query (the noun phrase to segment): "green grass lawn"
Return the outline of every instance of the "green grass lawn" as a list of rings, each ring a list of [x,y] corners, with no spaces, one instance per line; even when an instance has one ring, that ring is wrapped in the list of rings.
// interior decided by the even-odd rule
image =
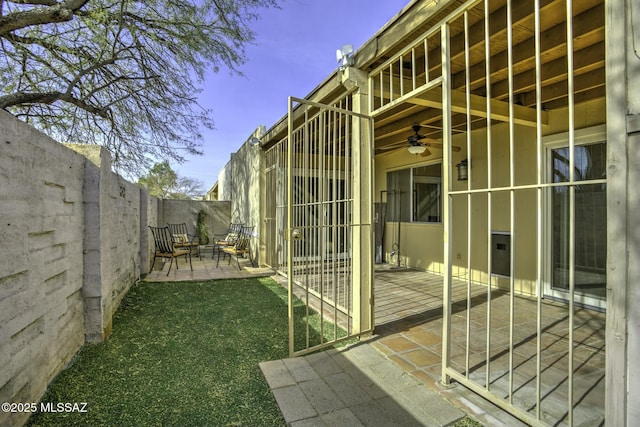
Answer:
[[[283,425],[283,420],[259,368],[258,362],[288,357],[288,336],[286,290],[269,278],[188,283],[142,283],[133,287],[123,301],[114,318],[112,335],[103,343],[84,347],[71,367],[60,374],[49,388],[41,402],[87,402],[87,413],[40,413],[30,418],[30,425],[151,426],[235,425],[258,426]]]
[[[38,413],[30,418],[28,425],[37,426],[276,426],[285,425],[277,405],[259,368],[258,362],[288,357],[287,291],[269,278],[183,283],[141,283],[133,287],[124,299],[114,318],[112,335],[103,343],[84,347],[71,365],[55,379],[42,399],[43,403],[86,403],[86,413]],[[306,307],[298,300],[295,305],[296,331],[296,342],[304,343]],[[319,315],[310,312],[311,345],[319,343]],[[331,338],[334,329],[325,322],[324,329],[325,339]]]

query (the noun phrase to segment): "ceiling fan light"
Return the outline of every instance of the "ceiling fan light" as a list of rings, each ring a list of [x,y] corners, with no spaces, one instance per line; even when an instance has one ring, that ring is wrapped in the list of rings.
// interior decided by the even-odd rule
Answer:
[[[422,154],[427,148],[427,147],[420,145],[412,145],[408,147],[408,151],[412,154]]]

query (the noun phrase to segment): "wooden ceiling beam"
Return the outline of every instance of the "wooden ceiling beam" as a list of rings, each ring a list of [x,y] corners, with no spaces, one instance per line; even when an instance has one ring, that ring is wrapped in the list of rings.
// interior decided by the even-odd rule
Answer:
[[[491,119],[506,122],[512,119],[514,123],[521,125],[535,127],[537,124],[537,119],[536,110],[518,105],[512,105],[513,109],[513,117],[510,118],[509,103],[495,99],[490,100],[491,115]],[[438,87],[408,99],[407,102],[415,104],[438,109],[442,109],[442,89]],[[469,108],[473,116],[484,117],[488,117],[487,106],[487,98],[478,95],[470,94],[470,99]],[[467,113],[466,93],[454,89],[451,93],[451,99],[452,111],[458,113]],[[548,114],[543,111],[542,118],[542,125],[548,124]]]

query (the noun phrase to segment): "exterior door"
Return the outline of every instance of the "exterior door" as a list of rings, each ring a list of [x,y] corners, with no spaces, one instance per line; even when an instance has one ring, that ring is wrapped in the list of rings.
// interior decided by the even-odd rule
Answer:
[[[289,98],[289,132],[287,140],[287,215],[285,237],[287,249],[286,271],[289,291],[289,347],[291,356],[304,354],[343,340],[354,338],[371,331],[373,324],[372,208],[372,119],[343,108],[319,104],[296,98]]]
[[[547,213],[548,257],[547,279],[545,285],[545,296],[562,300],[569,300],[570,279],[574,281],[574,301],[578,304],[601,309],[605,309],[606,297],[607,225],[606,210],[606,164],[606,144],[603,133],[593,132],[577,138],[573,156],[573,183],[571,183],[569,167],[570,159],[569,147],[566,143],[559,141],[547,147],[548,180],[557,186],[549,188]],[[569,238],[571,221],[574,225],[574,249],[570,251],[571,242]],[[574,188],[574,201],[570,203],[570,186]],[[568,256],[573,252],[573,260]]]

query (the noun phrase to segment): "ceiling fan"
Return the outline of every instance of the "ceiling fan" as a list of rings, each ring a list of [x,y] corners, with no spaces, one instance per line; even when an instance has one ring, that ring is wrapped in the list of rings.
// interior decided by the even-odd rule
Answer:
[[[407,139],[409,146],[407,147],[410,153],[415,154],[419,154],[423,156],[427,156],[431,154],[430,148],[442,149],[443,145],[440,143],[433,142],[433,139],[425,142],[420,142],[423,140],[428,139],[428,137],[419,133],[419,132],[422,127],[430,128],[433,126],[422,125],[415,123],[411,128],[414,134],[409,136]],[[456,146],[452,146],[452,151],[459,151],[462,149]],[[435,129],[439,129],[441,128],[432,127]],[[399,147],[393,147],[395,149]]]

